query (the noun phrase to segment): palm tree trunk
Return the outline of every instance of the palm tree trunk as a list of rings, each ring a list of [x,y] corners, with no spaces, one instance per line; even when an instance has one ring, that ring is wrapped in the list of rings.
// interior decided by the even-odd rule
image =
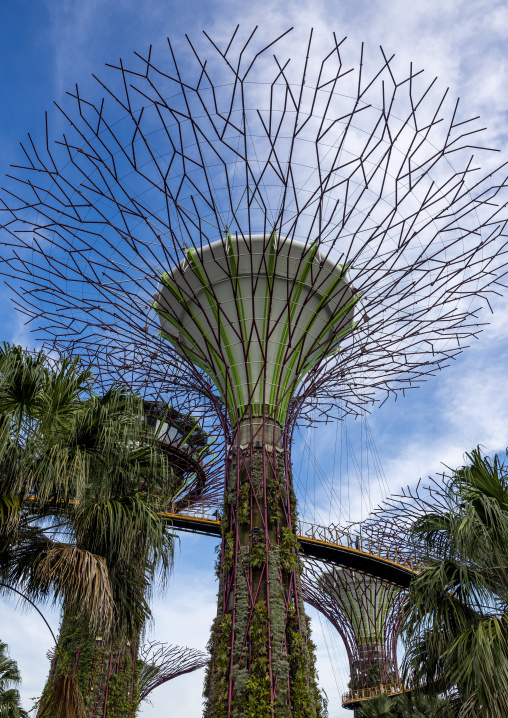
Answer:
[[[58,640],[58,645],[53,658],[50,672],[43,696],[51,683],[64,668],[70,675],[76,676],[86,707],[87,718],[134,718],[138,707],[139,695],[137,681],[140,669],[137,659],[137,645],[123,637],[117,637],[108,641],[89,628],[81,617],[73,615],[64,615]],[[45,711],[44,718],[51,718],[50,714]]]

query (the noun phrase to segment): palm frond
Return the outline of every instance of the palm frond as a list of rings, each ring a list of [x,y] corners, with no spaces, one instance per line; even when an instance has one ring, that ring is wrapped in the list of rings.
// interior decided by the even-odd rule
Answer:
[[[426,551],[427,568],[412,581],[404,613],[402,631],[407,648],[403,668],[405,679],[446,691],[446,705],[450,715],[491,718],[506,714],[508,705],[508,473],[497,456],[493,460],[483,456],[479,447],[466,456],[470,464],[456,470],[445,486],[434,508],[416,520],[412,527],[412,536]]]
[[[21,677],[16,662],[8,657],[7,652],[7,644],[0,641],[0,692],[5,691],[10,684],[19,685],[21,682]]]
[[[77,546],[54,542],[38,529],[26,531],[26,537],[14,546],[3,566],[3,573],[10,585],[22,587],[25,594],[35,602],[57,601],[61,598],[70,606],[79,606],[80,611],[95,625],[100,624],[107,630],[114,617],[114,599],[110,576],[105,559]]]
[[[63,595],[67,606],[79,607],[80,612],[87,616],[92,623],[100,624],[106,632],[113,621],[114,609],[114,599],[108,569],[105,559],[90,552],[80,548],[63,544],[53,544],[37,561],[35,567],[35,573],[43,585],[47,585],[53,587],[56,598]]]
[[[41,718],[49,717],[54,718],[86,718],[86,709],[83,697],[80,690],[77,678],[66,673],[62,672],[52,680],[46,690],[40,705],[38,716]]]

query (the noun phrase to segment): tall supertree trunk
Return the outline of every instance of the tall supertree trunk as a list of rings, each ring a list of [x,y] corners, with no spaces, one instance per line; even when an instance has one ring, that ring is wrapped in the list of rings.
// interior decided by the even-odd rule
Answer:
[[[218,611],[210,641],[211,660],[205,682],[206,718],[270,718],[311,718],[322,714],[321,700],[316,681],[314,647],[310,639],[309,621],[305,614],[300,590],[300,569],[295,522],[296,514],[289,455],[281,446],[281,429],[273,420],[256,418],[241,423],[237,429],[234,446],[228,460],[228,483],[222,519],[222,546],[218,564],[219,592]]]

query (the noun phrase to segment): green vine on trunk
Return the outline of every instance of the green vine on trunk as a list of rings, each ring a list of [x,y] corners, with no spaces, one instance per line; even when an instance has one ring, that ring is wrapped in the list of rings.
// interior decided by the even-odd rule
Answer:
[[[280,532],[280,549],[281,565],[284,571],[290,572],[299,568],[299,560],[298,556],[299,550],[299,543],[295,534],[290,527],[281,527]]]
[[[224,551],[223,568],[224,574],[227,574],[232,568],[234,564],[234,538],[232,533],[228,532],[225,536],[224,547]]]
[[[221,621],[217,618],[214,622],[210,638],[207,647],[212,659],[209,664],[205,676],[204,697],[209,700],[210,709],[208,714],[209,718],[227,718],[228,704],[228,692],[232,629],[232,614],[225,614]],[[212,695],[209,696],[212,668],[213,664],[213,682]]]
[[[250,514],[250,504],[249,506],[250,490],[249,483],[245,482],[240,488],[238,499],[237,514],[237,518],[238,524],[245,524],[249,522]]]
[[[271,718],[273,712],[274,704],[271,700],[268,653],[269,637],[269,625],[267,605],[265,601],[259,601],[254,608],[251,622],[248,633],[250,642],[251,658],[250,674],[247,684],[248,703],[245,707],[245,718]]]
[[[282,491],[278,479],[275,477],[271,477],[267,479],[266,488],[267,504],[269,519],[272,523],[277,523],[280,519],[281,515],[281,497]],[[284,498],[283,494],[282,498]],[[285,495],[285,488],[284,493]]]
[[[102,641],[81,617],[68,615],[63,619],[58,644],[58,652],[53,661],[52,674],[47,687],[64,672],[70,675],[74,673],[88,713],[92,714],[98,712],[106,718],[132,718],[136,713],[139,703],[139,689],[137,682],[142,662],[136,661],[130,646],[124,639],[114,639],[103,646]],[[45,710],[43,718],[51,718],[51,711]],[[107,689],[107,699],[104,698]]]
[[[267,551],[263,535],[258,539],[253,541],[253,542],[250,554],[250,560],[252,568],[258,569],[265,565],[267,558]]]
[[[290,649],[291,690],[292,718],[310,718],[314,716],[318,718],[325,718],[325,709],[323,705],[323,697],[317,685],[317,675],[315,667],[316,661],[316,646],[310,639],[310,621],[306,615],[302,617],[305,623],[305,635],[300,634],[298,618],[293,604],[289,606],[287,629],[287,638]],[[309,713],[310,706],[315,706],[315,713]]]

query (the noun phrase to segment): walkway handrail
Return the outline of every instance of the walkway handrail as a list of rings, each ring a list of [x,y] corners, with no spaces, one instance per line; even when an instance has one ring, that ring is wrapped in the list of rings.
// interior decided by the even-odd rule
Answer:
[[[346,531],[342,531],[333,526],[328,527],[297,520],[297,533],[299,539],[303,538],[343,548],[393,563],[413,573],[418,573],[423,569],[423,565],[397,550],[390,553],[390,547],[357,534],[352,534]]]
[[[386,694],[389,696],[394,696],[409,692],[417,688],[409,682],[406,686],[401,683],[391,684],[383,684],[370,688],[351,690],[342,695],[342,706],[347,707],[364,700],[372,699],[382,694]],[[423,683],[418,685],[421,688],[427,684]]]
[[[412,573],[420,573],[424,566],[410,557],[395,550],[390,555],[390,548],[370,539],[338,529],[334,526],[328,527],[298,520],[296,526],[298,539],[322,546],[345,549],[349,552],[372,559],[390,563]],[[207,505],[202,503],[186,499],[182,499],[173,502],[159,513],[169,519],[197,520],[216,527],[220,527],[220,518],[219,507]],[[57,499],[57,503],[65,503],[64,499]],[[68,503],[76,503],[71,498]],[[36,497],[30,497],[33,501]]]
[[[415,561],[410,557],[398,551],[390,551],[389,547],[355,534],[332,527],[318,525],[298,520],[296,526],[298,539],[320,545],[345,549],[349,552],[390,563],[412,573],[418,573],[423,569],[423,565]],[[219,514],[219,509],[188,501],[189,506],[185,507],[185,501],[172,503],[162,514],[168,518],[189,519],[196,519],[220,525]]]
[[[406,690],[403,685],[399,683],[400,684],[381,684],[375,687],[352,690],[349,691],[342,696],[342,706],[345,707],[349,704],[359,702],[365,700],[372,699],[382,694],[387,694],[388,696],[397,695],[405,692]]]

